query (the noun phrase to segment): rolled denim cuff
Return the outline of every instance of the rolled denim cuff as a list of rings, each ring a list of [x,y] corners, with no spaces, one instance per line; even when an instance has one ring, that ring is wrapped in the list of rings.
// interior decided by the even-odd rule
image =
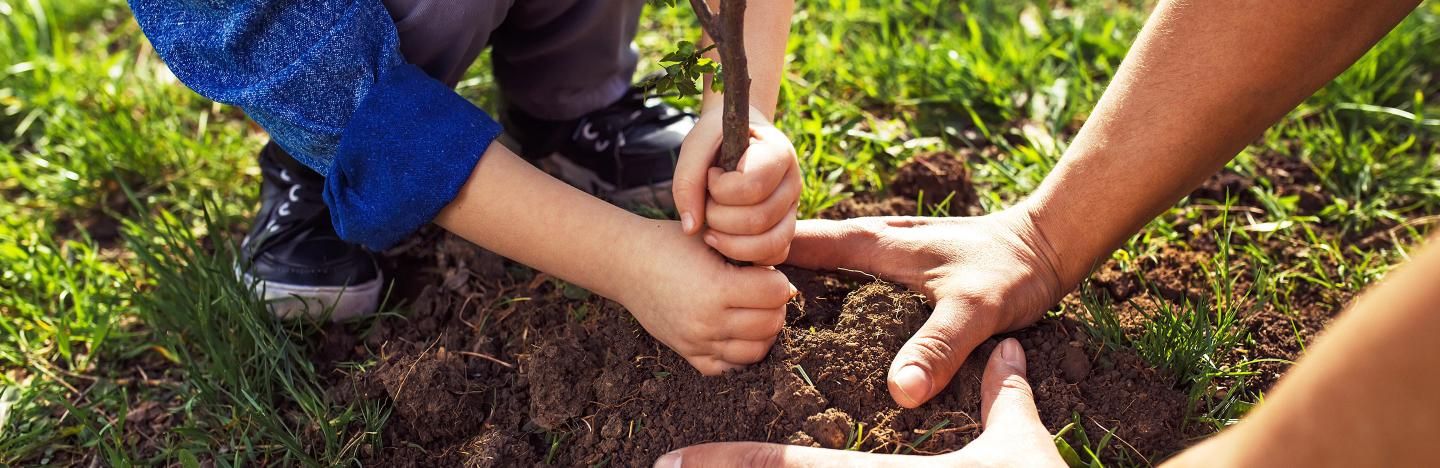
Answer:
[[[387,70],[362,101],[341,135],[334,166],[327,177],[324,194],[336,231],[341,238],[378,251],[394,245],[434,218],[458,193],[484,152],[501,132],[501,126],[487,114],[415,66],[405,64]]]

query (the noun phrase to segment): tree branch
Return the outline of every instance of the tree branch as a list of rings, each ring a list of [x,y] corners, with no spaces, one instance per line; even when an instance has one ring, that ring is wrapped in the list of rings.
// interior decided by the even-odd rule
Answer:
[[[718,29],[720,26],[715,19],[714,15],[709,8],[706,0],[689,0],[702,29],[714,41],[718,44],[721,40],[721,33]]]

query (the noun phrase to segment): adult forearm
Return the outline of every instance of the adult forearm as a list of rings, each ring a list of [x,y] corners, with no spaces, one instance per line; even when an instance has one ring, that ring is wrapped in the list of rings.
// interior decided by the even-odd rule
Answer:
[[[1087,275],[1097,260],[1220,168],[1284,114],[1356,60],[1419,3],[1414,0],[1375,1],[1371,0],[1166,0],[1157,7],[1092,114],[1054,170],[1025,204],[1058,254],[1063,282],[1072,285]]]
[[[751,78],[750,103],[773,121],[778,101],[779,91],[784,72],[786,51],[794,5],[794,0],[750,0],[746,6],[744,39],[749,72]],[[707,76],[703,104],[707,108],[721,105],[722,94],[713,92]],[[707,33],[702,38],[702,46],[714,43]],[[720,0],[707,0],[713,9],[718,10]],[[706,55],[713,60],[720,60],[718,53],[713,50]]]
[[[521,159],[499,143],[490,146],[458,195],[435,220],[438,225],[489,250],[582,286],[608,298],[617,299],[621,292],[614,287],[625,282],[613,280],[631,273],[623,269],[634,262],[625,261],[648,253],[641,251],[646,235],[663,227],[662,223],[644,219],[584,193],[545,174]]]
[[[1435,337],[1440,334],[1440,289],[1435,288],[1435,278],[1440,277],[1440,244],[1430,245],[1348,309],[1266,397],[1266,401],[1237,426],[1174,459],[1177,466],[1421,466],[1433,464],[1433,444],[1440,434],[1434,418],[1440,405],[1440,372],[1440,352],[1436,352]]]

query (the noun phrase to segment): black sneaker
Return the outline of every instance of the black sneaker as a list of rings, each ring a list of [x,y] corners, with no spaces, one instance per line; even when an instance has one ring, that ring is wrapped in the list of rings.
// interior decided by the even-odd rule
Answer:
[[[333,228],[329,211],[322,198],[324,177],[294,160],[272,141],[260,152],[259,165],[262,172],[261,207],[251,230],[242,243],[246,262],[241,269],[242,278],[265,300],[274,314],[280,318],[323,317],[328,313],[331,320],[340,320],[371,313],[377,308],[382,287],[382,275],[373,255],[361,247],[341,240]]]
[[[503,113],[507,133],[520,147],[521,155],[541,168],[576,187],[621,205],[648,206],[664,209],[673,209],[671,182],[681,143],[695,124],[695,116],[675,109],[655,99],[646,99],[642,89],[632,87],[618,102],[574,120],[552,121],[535,118],[511,107]]]

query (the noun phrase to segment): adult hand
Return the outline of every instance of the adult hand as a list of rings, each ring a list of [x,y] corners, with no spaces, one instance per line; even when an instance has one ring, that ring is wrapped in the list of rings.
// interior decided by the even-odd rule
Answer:
[[[961,450],[934,457],[923,457],[911,455],[889,455],[751,442],[705,444],[680,449],[662,456],[654,465],[658,468],[686,468],[743,466],[751,467],[854,466],[881,467],[888,466],[910,468],[921,462],[926,466],[1059,467],[1065,466],[1050,435],[1039,419],[1030,386],[1025,379],[1025,359],[1023,350],[1015,339],[1006,339],[992,352],[982,378],[982,422],[985,428],[983,434]]]
[[[1035,224],[1033,216],[1022,206],[981,217],[969,218],[878,217],[839,221],[809,220],[801,222],[787,263],[813,269],[852,269],[873,274],[926,294],[936,308],[925,324],[900,350],[889,369],[888,387],[895,401],[906,408],[917,407],[941,391],[975,347],[994,334],[1014,330],[1034,323],[1080,279],[1061,279],[1057,256]]]
[[[786,259],[795,231],[796,215],[803,182],[794,148],[787,137],[781,132],[756,108],[750,108],[751,143],[734,171],[727,171],[713,166],[722,136],[721,108],[715,106],[703,112],[695,128],[686,138],[677,165],[672,190],[685,234],[696,234],[704,230],[703,238],[706,243],[731,259],[766,265],[776,265]]]

